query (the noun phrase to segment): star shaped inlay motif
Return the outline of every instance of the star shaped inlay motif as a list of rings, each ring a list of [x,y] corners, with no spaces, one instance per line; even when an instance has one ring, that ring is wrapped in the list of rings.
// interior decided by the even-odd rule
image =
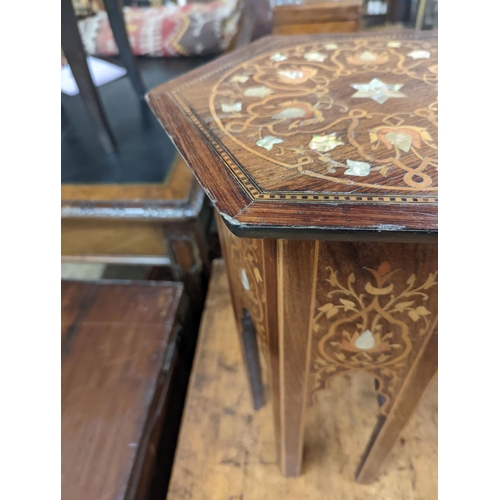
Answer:
[[[377,78],[373,78],[369,83],[363,84],[351,84],[351,86],[358,91],[350,97],[357,98],[370,98],[381,105],[390,98],[404,98],[408,96],[399,91],[405,84],[387,84]]]

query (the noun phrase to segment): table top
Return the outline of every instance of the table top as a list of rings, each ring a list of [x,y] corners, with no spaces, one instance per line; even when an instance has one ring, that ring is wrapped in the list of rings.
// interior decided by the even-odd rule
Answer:
[[[131,498],[144,460],[144,447],[148,445],[148,430],[154,421],[158,396],[161,391],[162,375],[167,353],[174,341],[173,328],[182,293],[182,284],[159,282],[84,282],[62,281],[62,339],[61,397],[62,413],[61,431],[62,447],[62,498],[89,499],[105,498],[114,499]]]
[[[238,236],[334,239],[356,239],[435,240],[437,233],[437,33],[400,32],[392,34],[319,35],[295,37],[268,37],[152,90],[147,97],[150,105],[230,229]]]

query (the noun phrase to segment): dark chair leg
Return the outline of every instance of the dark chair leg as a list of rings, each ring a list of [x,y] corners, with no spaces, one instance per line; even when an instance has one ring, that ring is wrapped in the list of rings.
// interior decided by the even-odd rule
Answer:
[[[109,21],[121,59],[127,70],[128,75],[136,91],[140,98],[144,98],[146,92],[146,88],[138,68],[129,43],[125,22],[122,9],[122,2],[119,0],[104,0],[104,5],[107,12]]]
[[[82,99],[89,115],[95,124],[100,141],[106,153],[114,153],[117,149],[115,140],[105,114],[103,106],[98,92],[92,80],[90,72],[87,64],[86,55],[80,36],[76,17],[72,5],[71,0],[61,0],[61,45],[65,56],[67,60],[79,89]]]

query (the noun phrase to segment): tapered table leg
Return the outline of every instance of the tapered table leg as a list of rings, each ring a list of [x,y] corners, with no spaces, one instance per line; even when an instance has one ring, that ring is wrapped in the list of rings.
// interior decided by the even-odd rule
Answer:
[[[312,318],[314,309],[318,250],[319,244],[313,241],[277,240],[277,286],[278,308],[277,312],[279,349],[279,366],[274,368],[274,376],[278,375],[280,388],[280,404],[279,408],[280,430],[280,466],[284,476],[298,476],[301,471],[305,413],[310,393],[308,384],[312,337]]]

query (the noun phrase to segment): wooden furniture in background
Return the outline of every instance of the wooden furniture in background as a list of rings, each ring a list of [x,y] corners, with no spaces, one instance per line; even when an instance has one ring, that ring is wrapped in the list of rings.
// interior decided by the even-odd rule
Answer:
[[[87,63],[87,56],[83,46],[78,27],[77,20],[71,0],[61,0],[61,46],[79,89],[81,97],[89,115],[96,127],[100,142],[106,154],[116,152],[117,144],[113,134],[97,89],[94,84]],[[140,98],[144,97],[146,89],[140,73],[137,67],[128,41],[122,9],[120,0],[104,0],[105,5],[109,20],[122,61],[127,70],[127,75],[130,79],[135,90]]]
[[[336,377],[328,389],[319,393],[315,405],[307,410],[304,443],[305,448],[303,474],[292,481],[280,476],[275,465],[275,445],[272,410],[269,404],[256,413],[252,411],[251,399],[246,396],[246,379],[232,308],[226,271],[221,261],[214,261],[188,394],[173,467],[167,500],[225,500],[229,499],[268,500],[340,499],[345,500],[414,499],[437,500],[437,380],[433,382],[387,460],[386,472],[371,486],[353,484],[352,479],[357,463],[375,422],[378,403],[371,377],[365,373],[354,372]]]
[[[151,91],[146,98],[220,214],[219,228],[255,409],[263,403],[262,379],[269,380],[274,411],[278,458],[283,474],[293,476],[300,474],[306,409],[336,374],[358,371],[369,373],[375,379],[380,401],[379,419],[356,476],[359,482],[374,481],[379,467],[437,370],[437,38],[434,34],[402,33],[395,35],[336,35],[267,38]]]
[[[210,267],[209,248],[213,215],[202,190],[183,160],[172,153],[171,163],[165,160],[166,152],[157,146],[160,154],[151,150],[158,145],[151,130],[155,126],[162,132],[147,106],[138,113],[136,104],[124,90],[117,85],[117,92],[124,102],[113,102],[115,126],[120,125],[122,149],[117,162],[106,162],[102,168],[110,172],[108,178],[94,182],[71,181],[62,185],[61,253],[63,262],[94,262],[169,267],[174,280],[183,281],[194,308],[201,313]],[[158,82],[186,72],[205,60],[200,58],[176,58],[169,60],[143,60],[144,73],[149,82]],[[248,44],[252,36],[254,17],[246,4],[238,32],[231,48]],[[69,145],[73,159],[80,159],[82,146],[75,137]],[[127,124],[121,113],[122,107],[128,107],[135,112],[133,124]],[[93,164],[96,158],[84,150],[89,172],[100,171]],[[166,170],[164,180],[151,183],[150,177],[156,175],[156,170]],[[137,159],[137,165],[123,156],[133,153]],[[131,141],[139,142],[135,150],[126,149]],[[86,166],[84,160],[77,169],[84,170]],[[67,167],[71,172],[73,166],[69,159]],[[140,181],[127,182],[128,176]],[[108,94],[109,99],[108,108],[113,97]],[[148,139],[139,144],[144,135]],[[93,143],[83,145],[91,149]]]
[[[205,284],[207,280],[210,266],[207,238],[212,212],[206,203],[203,191],[189,170],[184,161],[178,158],[164,183],[140,184],[62,185],[61,253],[63,261],[79,262],[103,262],[111,264],[131,264],[170,267],[174,279],[185,284],[186,292],[195,307],[202,307]]]
[[[176,432],[181,416],[172,417],[170,410],[178,391],[179,371],[185,370],[182,349],[182,323],[186,314],[182,300],[182,284],[161,282],[131,282],[118,284],[110,282],[80,282],[62,281],[62,499],[143,499],[158,486],[154,483],[162,431]],[[165,492],[169,471],[165,468],[162,472]],[[166,452],[173,456],[173,447]]]
[[[361,27],[362,8],[363,0],[303,0],[299,2],[286,0],[278,0],[273,9],[273,34],[307,34],[337,32],[352,32],[359,31]]]

